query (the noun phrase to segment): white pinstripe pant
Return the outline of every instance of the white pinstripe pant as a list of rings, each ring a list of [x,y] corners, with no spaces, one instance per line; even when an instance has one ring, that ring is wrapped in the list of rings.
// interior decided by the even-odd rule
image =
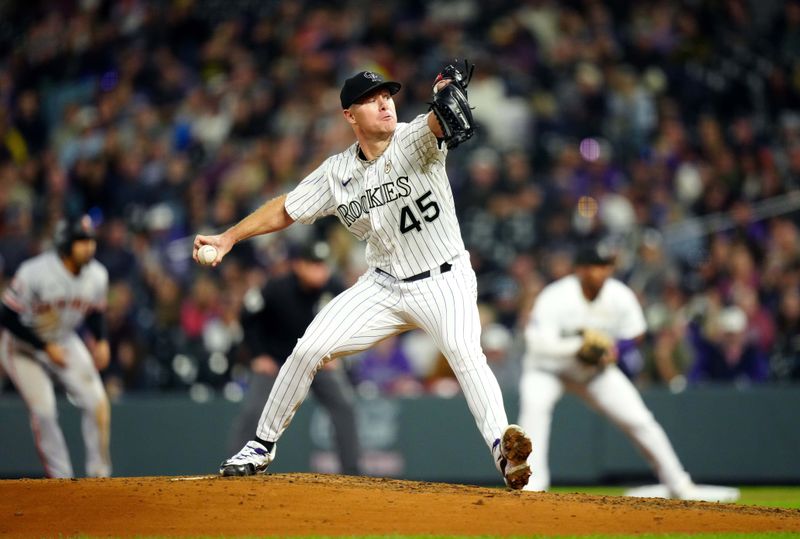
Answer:
[[[593,408],[607,417],[629,437],[654,469],[661,483],[670,488],[671,492],[681,492],[691,480],[679,460],[664,430],[647,407],[633,384],[616,365],[611,365],[595,376],[586,381],[576,381],[567,374],[558,374],[531,367],[526,368],[521,378],[520,393],[521,401],[519,423],[529,434],[536,450],[531,453],[528,462],[536,472],[530,479],[524,490],[535,491],[547,491],[550,486],[550,473],[548,465],[548,450],[553,409],[565,390],[575,393]]]
[[[475,275],[467,254],[455,258],[451,271],[407,284],[373,269],[362,275],[356,283],[325,306],[312,322],[281,369],[260,418],[256,436],[269,441],[277,441],[290,422],[307,394],[314,375],[324,362],[367,349],[384,338],[418,327],[427,332],[444,355],[457,378],[481,433],[489,449],[508,424],[500,389],[480,346],[480,324],[477,306],[477,287]]]

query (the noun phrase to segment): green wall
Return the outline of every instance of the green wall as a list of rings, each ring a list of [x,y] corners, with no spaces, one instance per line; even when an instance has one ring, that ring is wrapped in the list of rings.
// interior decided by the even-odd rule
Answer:
[[[800,388],[766,388],[742,390],[709,388],[676,394],[654,389],[643,393],[646,402],[665,429],[684,464],[696,481],[732,483],[800,483]],[[481,484],[499,484],[500,480],[462,396],[449,399],[434,398],[361,400],[358,408],[365,465],[370,475]],[[228,430],[238,406],[220,399],[196,404],[185,397],[157,395],[129,397],[113,406],[112,431],[112,454],[116,476],[189,475],[216,473],[218,463],[228,456],[226,446]],[[554,482],[584,484],[613,481],[650,481],[654,479],[646,464],[626,438],[572,396],[565,397],[556,408],[551,449],[551,465]],[[309,397],[278,445],[278,457],[271,470],[277,472],[333,471],[330,426],[326,416]],[[35,451],[23,403],[13,395],[0,397],[0,477],[39,477],[43,474]],[[77,474],[83,474],[83,454],[78,412],[64,400],[58,405]],[[517,394],[505,392],[509,419],[517,418]]]

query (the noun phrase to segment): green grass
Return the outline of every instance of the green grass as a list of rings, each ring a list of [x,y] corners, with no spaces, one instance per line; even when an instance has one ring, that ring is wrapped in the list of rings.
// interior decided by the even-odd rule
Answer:
[[[293,536],[293,539],[345,539],[349,537],[353,539],[533,539],[537,538],[546,539],[599,539],[782,539],[797,538],[798,534],[782,532],[772,533],[719,533],[697,534],[673,534],[609,535],[565,536],[516,536],[512,537],[484,536],[432,535],[417,536],[393,535],[341,536],[332,537],[328,536]],[[235,539],[274,539],[273,536],[243,536]],[[217,536],[188,537],[188,539],[223,539]],[[147,539],[172,539],[171,537],[147,536]],[[93,537],[82,535],[77,539],[94,539]]]
[[[741,499],[735,503],[746,505],[752,505],[793,509],[800,509],[800,486],[783,487],[773,486],[766,486],[762,487],[740,487],[741,493]],[[550,491],[560,493],[572,493],[577,492],[598,495],[620,496],[626,490],[622,487],[576,487],[555,487]]]
[[[742,489],[742,498],[738,503],[763,506],[796,509],[800,509],[800,487],[747,487]]]
[[[571,536],[548,536],[538,535],[506,537],[492,536],[423,535],[419,536],[396,535],[337,536],[292,536],[292,539],[345,539],[349,537],[355,539],[538,539],[653,539],[797,539],[800,534],[785,532],[762,532],[760,533],[733,533],[671,534],[605,535]],[[275,536],[238,536],[234,539],[279,539]],[[193,537],[189,536],[185,539],[233,539],[232,537],[208,536],[201,536]],[[174,539],[170,536],[136,536],[140,539]],[[76,539],[97,539],[93,536],[80,535]]]
[[[630,535],[600,535],[578,536],[516,536],[516,539],[545,538],[550,539],[554,537],[558,539],[746,539],[780,539],[797,538],[799,534],[776,532],[774,533],[754,533],[750,534],[738,533],[680,534],[670,534],[664,535],[652,534]],[[501,539],[495,536],[459,536],[455,535],[411,536],[398,535],[380,536],[350,536],[354,539]],[[299,539],[334,539],[324,536],[307,536]],[[514,537],[503,537],[503,539],[515,539]],[[336,539],[344,539],[338,536]]]
[[[750,534],[738,533],[680,534],[667,534],[663,535],[653,534],[629,535],[600,535],[578,536],[557,536],[557,539],[746,539],[780,539],[797,538],[799,534],[776,532],[774,533],[754,533]],[[358,536],[358,539],[423,539],[467,539],[502,539],[496,536],[406,536],[397,535],[393,536]],[[517,539],[544,538],[551,539],[555,536],[518,536]],[[322,537],[304,538],[305,539],[328,539]],[[514,539],[505,537],[503,539]]]
[[[516,539],[546,538],[551,539],[555,537],[559,539],[746,539],[780,539],[797,538],[798,534],[779,532],[773,533],[754,533],[750,534],[738,533],[680,534],[667,534],[663,535],[653,534],[629,535],[599,535],[577,536],[517,536]],[[481,539],[501,539],[495,536],[457,536],[453,535],[435,536],[409,536],[396,535],[392,536],[352,536],[358,539]],[[329,538],[313,536],[302,539],[329,539]],[[503,537],[502,539],[510,539],[514,538]]]

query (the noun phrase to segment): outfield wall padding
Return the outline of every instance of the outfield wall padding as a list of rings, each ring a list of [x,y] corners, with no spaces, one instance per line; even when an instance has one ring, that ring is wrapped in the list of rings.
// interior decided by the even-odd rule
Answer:
[[[681,460],[696,481],[738,484],[800,483],[800,387],[712,388],[692,389],[676,394],[658,388],[643,391],[643,398],[667,432]],[[497,473],[462,396],[447,398],[360,399],[358,413],[364,467],[369,475],[410,479],[481,484],[498,483]],[[227,456],[228,430],[239,406],[220,398],[197,404],[184,395],[128,395],[112,407],[112,452],[115,476],[193,475],[215,473],[219,462]],[[647,465],[629,441],[605,419],[591,411],[573,396],[567,396],[556,406],[550,453],[553,482],[563,484],[623,483],[655,480]],[[275,472],[337,471],[330,426],[326,413],[309,396],[278,445],[278,457],[271,470]],[[43,473],[35,449],[24,405],[15,394],[0,395],[0,477],[41,477]],[[59,400],[59,411],[77,475],[84,474],[79,412],[64,399]],[[518,396],[512,391],[504,392],[510,421],[517,419]]]

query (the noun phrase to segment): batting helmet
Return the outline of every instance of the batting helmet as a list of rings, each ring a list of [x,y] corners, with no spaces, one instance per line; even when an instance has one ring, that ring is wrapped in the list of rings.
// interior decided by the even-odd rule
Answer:
[[[96,239],[95,229],[91,219],[88,215],[83,215],[76,218],[61,219],[57,224],[54,235],[54,244],[59,254],[66,256],[70,254],[73,242],[78,240],[87,239]]]

